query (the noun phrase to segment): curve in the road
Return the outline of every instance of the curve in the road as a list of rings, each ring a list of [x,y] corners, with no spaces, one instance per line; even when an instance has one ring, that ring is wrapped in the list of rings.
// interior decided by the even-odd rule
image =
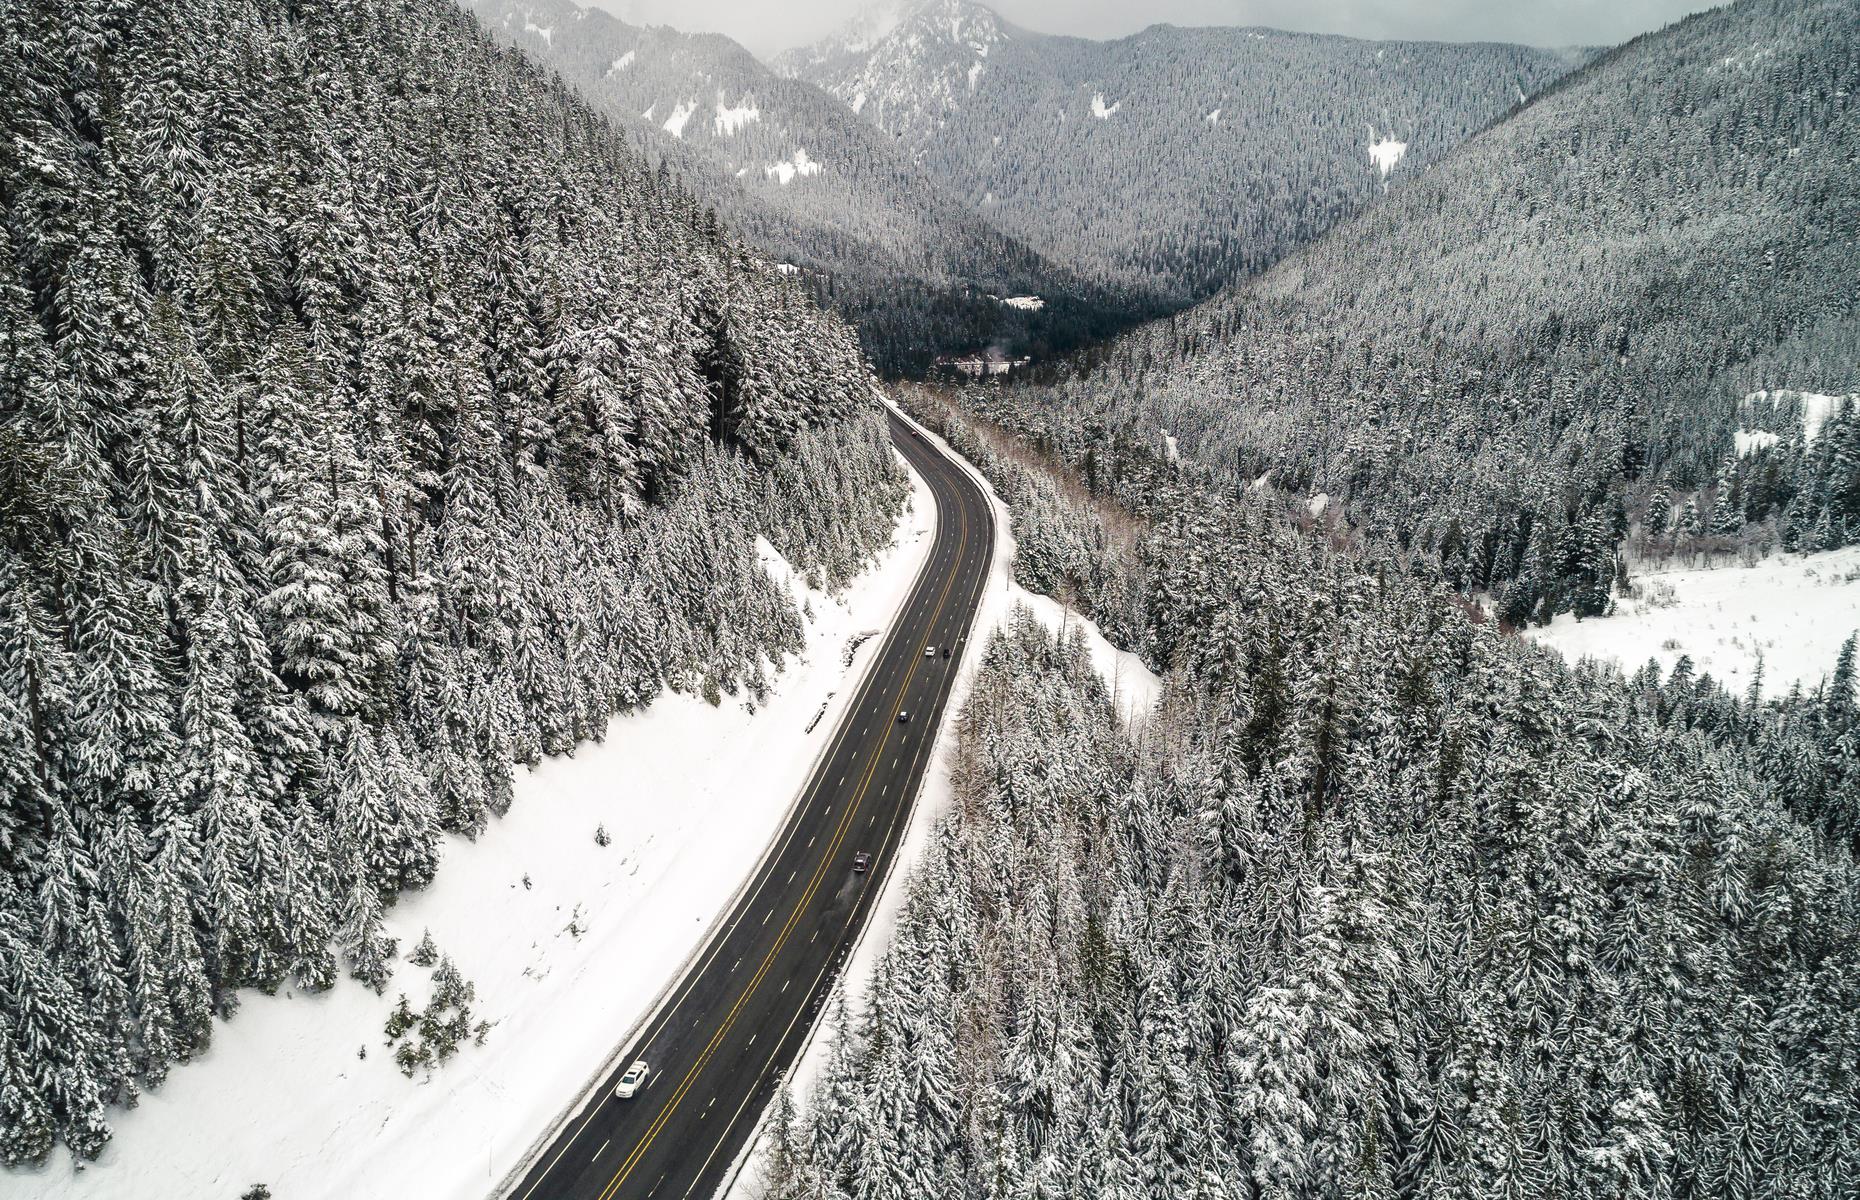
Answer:
[[[727,920],[642,1034],[507,1195],[514,1200],[706,1200],[718,1186],[804,1043],[871,908],[905,829],[986,582],[995,539],[992,508],[970,475],[894,413],[890,418],[893,441],[932,491],[939,515],[929,559],[776,843]],[[648,1084],[630,1101],[612,1097],[619,1074],[636,1058],[652,1064]],[[868,873],[853,872],[853,857],[862,851],[873,856]]]

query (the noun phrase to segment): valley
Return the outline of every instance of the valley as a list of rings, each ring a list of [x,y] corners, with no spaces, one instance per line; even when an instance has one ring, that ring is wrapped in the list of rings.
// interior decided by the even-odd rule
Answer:
[[[1852,0],[1657,0],[1618,46],[1582,4],[1482,13],[1480,29],[1561,29],[1559,44],[1439,40],[1440,12],[1314,1],[1289,31],[1180,0],[1062,11],[1040,0],[808,0],[773,45],[768,21],[695,0],[671,22],[648,0],[17,0],[0,12],[0,932],[0,1195],[65,1200],[391,1196],[779,1200],[1323,1200],[1509,1196],[1841,1200],[1860,1177],[1860,563],[1860,15]]]

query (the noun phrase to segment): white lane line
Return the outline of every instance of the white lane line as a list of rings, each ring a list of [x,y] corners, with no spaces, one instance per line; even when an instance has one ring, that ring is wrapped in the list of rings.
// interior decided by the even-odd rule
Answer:
[[[591,1162],[598,1161],[601,1154],[611,1142],[610,1138],[603,1142],[601,1146],[590,1160]]]
[[[586,1131],[587,1126],[591,1124],[599,1110],[591,1110],[581,1129],[577,1130],[575,1135],[571,1136],[548,1167],[546,1167],[543,1174],[525,1195],[527,1197],[534,1192],[536,1187],[546,1178],[549,1171],[560,1160],[577,1136]],[[743,1104],[739,1106],[737,1112],[733,1117],[723,1136],[715,1146],[707,1157],[699,1172],[700,1177],[714,1157],[717,1149],[721,1149],[722,1141],[727,1139],[729,1128],[733,1126],[754,1095],[753,1089],[744,1099]],[[683,994],[667,1008],[675,1008],[678,1003],[687,998],[695,988],[703,973],[704,964],[700,964],[699,969],[687,973],[682,990]],[[984,562],[991,551],[989,548],[994,540],[992,523],[986,523],[983,530],[987,536],[984,544],[981,548],[984,552],[982,556]],[[768,875],[763,876],[762,882],[758,884],[755,895],[751,897],[749,903],[752,904],[759,895],[768,878],[772,877],[772,872]],[[653,1188],[648,1194],[649,1198],[656,1194],[665,1177],[663,1173],[655,1183]],[[707,960],[711,960],[722,947],[720,938],[707,956]],[[887,839],[893,831],[895,831],[897,818],[900,814],[894,813],[887,832]],[[835,743],[843,743],[848,726],[842,725]],[[803,1015],[798,1011],[791,1019],[788,1030],[784,1031],[784,1042],[787,1032],[791,1031],[795,1022]],[[769,1063],[765,1065],[763,1075],[765,1075],[768,1066],[772,1064],[775,1057],[779,1052],[780,1042],[778,1041],[776,1050],[771,1053]],[[976,589],[976,593],[978,597],[985,586],[985,576],[977,581],[983,586]],[[921,760],[924,748],[921,744],[913,760]],[[816,975],[815,986],[817,986],[820,976],[825,974],[827,967],[824,963],[820,975]],[[656,1074],[648,1080],[647,1087],[649,1088],[656,1083]],[[857,913],[848,913],[848,926],[850,926],[852,918]],[[791,829],[787,837],[792,837],[799,829]],[[672,1015],[669,1010],[663,1020],[669,1021]],[[816,839],[810,838],[809,847],[811,848]],[[842,947],[841,960],[845,958],[845,949]],[[913,773],[916,769],[916,761],[913,762]],[[737,922],[733,922],[731,926],[733,930],[736,926]],[[894,759],[893,767],[896,768],[897,760]],[[939,494],[937,499],[942,500],[945,499]],[[736,970],[736,965],[732,965],[732,971]],[[844,779],[842,776],[841,784],[843,787]],[[958,641],[967,640],[959,637]],[[918,582],[922,582],[921,574]],[[736,963],[740,965],[740,958]],[[764,924],[768,923],[765,917]],[[862,734],[866,731],[861,729]],[[918,435],[920,441],[923,439]],[[933,487],[933,492],[937,491]],[[947,556],[944,561],[948,561]]]
[[[796,1010],[757,1077],[755,1083],[750,1087],[716,1143],[699,1168],[695,1178],[701,1179],[744,1111],[759,1093],[768,1076],[769,1070],[795,1026],[807,1010],[807,1005],[802,1005]],[[809,989],[810,994],[816,993],[821,978],[825,975],[830,963],[823,963]]]

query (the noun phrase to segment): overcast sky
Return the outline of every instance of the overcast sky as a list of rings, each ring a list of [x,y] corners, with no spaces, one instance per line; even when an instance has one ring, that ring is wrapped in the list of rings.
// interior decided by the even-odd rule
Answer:
[[[1545,46],[1613,44],[1712,5],[1704,0],[1001,0],[988,4],[1012,23],[1038,31],[1101,38],[1119,37],[1158,22],[1182,25],[1255,25],[1374,38],[1513,41]],[[725,32],[762,56],[827,35],[871,0],[580,0],[593,3],[635,23],[667,24],[684,30]]]

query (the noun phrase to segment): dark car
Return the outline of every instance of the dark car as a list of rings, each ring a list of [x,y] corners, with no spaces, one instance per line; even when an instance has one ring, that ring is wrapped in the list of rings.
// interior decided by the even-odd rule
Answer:
[[[871,855],[866,852],[857,852],[854,857],[852,865],[853,872],[857,874],[866,873],[869,869],[871,861]]]
[[[907,723],[911,719],[907,710],[900,710],[897,717],[898,722],[903,723]]]

